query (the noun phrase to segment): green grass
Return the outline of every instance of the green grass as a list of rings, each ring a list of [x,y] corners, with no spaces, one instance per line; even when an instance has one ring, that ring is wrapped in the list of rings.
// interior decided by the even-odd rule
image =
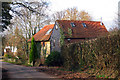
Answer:
[[[4,60],[4,62],[6,62],[14,64],[18,64],[20,63],[8,61]]]
[[[57,68],[57,70],[66,71],[70,71],[72,70],[68,70],[63,68]]]
[[[32,67],[33,66],[27,63],[23,64],[23,65],[28,67]]]
[[[32,67],[32,65],[31,65],[26,62],[21,63],[23,62],[13,62],[5,60],[4,61],[4,62],[8,62],[9,63],[19,65],[23,65],[28,67]]]

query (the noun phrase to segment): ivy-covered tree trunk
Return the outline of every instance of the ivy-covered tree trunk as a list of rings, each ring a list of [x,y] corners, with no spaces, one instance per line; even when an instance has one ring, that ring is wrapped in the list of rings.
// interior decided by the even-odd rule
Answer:
[[[34,38],[34,36],[31,41],[31,48],[29,58],[29,62],[34,64],[33,65],[34,67],[36,60],[37,59],[39,58],[38,52],[37,54],[37,49],[36,44]]]

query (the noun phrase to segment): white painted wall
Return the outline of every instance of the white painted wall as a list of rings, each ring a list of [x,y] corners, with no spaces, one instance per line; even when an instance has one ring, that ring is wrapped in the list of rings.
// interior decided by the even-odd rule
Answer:
[[[8,46],[6,46],[4,50],[5,53],[6,51],[6,49],[11,49],[11,52],[15,53],[16,51],[17,53],[17,47],[13,47],[12,45],[12,47]]]

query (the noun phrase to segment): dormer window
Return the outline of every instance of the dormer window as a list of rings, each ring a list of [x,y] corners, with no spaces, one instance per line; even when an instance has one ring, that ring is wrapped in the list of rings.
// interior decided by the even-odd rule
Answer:
[[[45,35],[49,35],[49,34],[52,30],[53,29],[49,29],[46,33]]]
[[[75,25],[72,21],[72,23],[70,23],[72,27],[75,27]]]
[[[100,23],[101,27],[103,24],[101,21]]]
[[[83,27],[86,28],[87,27],[85,23],[82,23]]]

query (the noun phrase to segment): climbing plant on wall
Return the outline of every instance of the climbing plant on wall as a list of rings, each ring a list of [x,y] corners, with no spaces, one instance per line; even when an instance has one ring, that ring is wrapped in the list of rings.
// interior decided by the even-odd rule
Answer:
[[[60,45],[63,46],[64,44],[64,39],[65,37],[63,32],[61,28],[60,29]]]
[[[68,29],[68,34],[71,38],[72,36],[72,31],[69,27]]]

